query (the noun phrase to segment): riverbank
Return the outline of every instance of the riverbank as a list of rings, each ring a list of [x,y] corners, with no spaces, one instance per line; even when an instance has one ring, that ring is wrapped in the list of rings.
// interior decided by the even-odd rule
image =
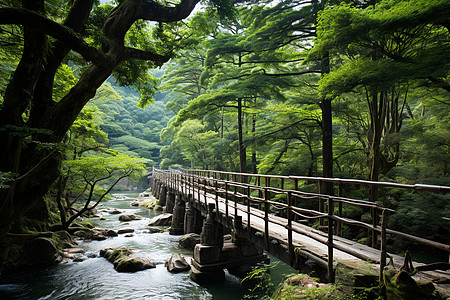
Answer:
[[[181,299],[185,298],[194,299],[242,299],[248,292],[248,287],[241,284],[240,279],[227,273],[225,283],[201,286],[191,281],[188,272],[170,273],[164,266],[164,262],[168,260],[172,254],[178,253],[184,256],[189,263],[192,256],[192,251],[181,248],[178,243],[181,236],[172,236],[167,232],[151,233],[148,227],[149,220],[160,213],[148,208],[129,205],[138,198],[138,194],[123,194],[99,206],[97,217],[88,219],[96,223],[98,227],[118,230],[126,227],[134,229],[133,233],[109,237],[103,240],[85,241],[77,239],[78,247],[84,249],[87,259],[80,262],[70,261],[50,267],[44,270],[19,272],[0,278],[0,299],[122,299]],[[122,247],[133,248],[136,256],[147,258],[157,264],[155,268],[132,273],[124,273],[116,272],[112,264],[105,259],[99,256],[99,251],[108,247],[115,248]],[[271,274],[281,282],[283,275],[292,272],[289,267],[280,266]],[[141,219],[122,223],[119,219],[120,215],[132,215],[139,215]],[[121,214],[110,214],[114,210],[119,210]]]

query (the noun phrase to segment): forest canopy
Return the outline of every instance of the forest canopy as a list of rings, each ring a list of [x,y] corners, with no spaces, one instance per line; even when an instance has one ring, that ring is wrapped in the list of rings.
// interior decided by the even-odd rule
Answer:
[[[175,3],[143,0],[104,1],[2,0],[0,5],[0,142],[0,236],[14,228],[14,224],[47,201],[58,201],[67,224],[73,201],[101,199],[105,189],[93,183],[106,176],[110,185],[122,176],[137,180],[151,166],[166,168],[172,166],[256,173],[334,177],[446,185],[450,185],[448,172],[450,139],[450,93],[449,70],[450,63],[449,2],[442,0],[318,1],[287,0],[275,1],[203,1],[201,10],[189,15],[199,5],[197,0],[183,0]],[[86,196],[86,186],[79,183],[83,164],[91,165],[94,173],[87,184],[98,197]],[[443,216],[450,215],[449,199],[445,196],[430,205],[429,209]],[[400,201],[391,204],[405,213],[395,221],[407,225],[408,214],[418,214]],[[423,206],[421,199],[411,195],[401,195],[416,207]],[[101,164],[120,165],[122,159],[125,169],[100,168]]]

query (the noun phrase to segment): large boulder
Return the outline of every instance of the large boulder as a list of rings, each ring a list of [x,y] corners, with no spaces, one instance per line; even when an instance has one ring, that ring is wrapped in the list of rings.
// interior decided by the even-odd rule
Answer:
[[[166,263],[165,261],[165,266],[169,272],[175,273],[179,272],[188,271],[190,268],[190,266],[184,258],[184,257],[177,253],[174,253]]]
[[[28,265],[37,266],[46,266],[55,264],[61,262],[63,258],[60,251],[55,243],[52,239],[48,238],[41,237],[31,240],[24,248],[24,259]]]
[[[200,235],[196,233],[188,233],[180,238],[179,243],[180,246],[184,248],[194,250],[195,246],[195,245],[200,243]]]
[[[172,222],[172,214],[168,213],[166,213],[157,216],[151,219],[148,225],[149,226],[170,226]]]
[[[134,272],[142,270],[156,267],[156,263],[150,261],[146,259],[138,257],[130,257],[126,256],[114,262],[114,269],[118,272]]]
[[[114,265],[114,269],[118,272],[134,272],[142,270],[156,267],[156,263],[150,261],[146,259],[137,257],[129,257],[132,253],[131,249],[125,248],[119,248],[115,249],[111,248],[108,248],[100,250],[100,256],[104,257]]]
[[[394,269],[390,269],[386,268],[383,273],[383,280],[386,290],[386,300],[405,300],[436,299],[443,299],[440,294],[436,291],[435,287],[432,282],[428,282],[416,281],[407,271],[403,270],[398,271]]]
[[[121,215],[119,218],[120,221],[126,222],[134,220],[139,220],[143,218],[141,216],[130,214],[132,215]]]

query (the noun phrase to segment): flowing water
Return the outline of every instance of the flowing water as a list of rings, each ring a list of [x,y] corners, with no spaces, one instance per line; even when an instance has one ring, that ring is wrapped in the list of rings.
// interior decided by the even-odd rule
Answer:
[[[87,251],[86,255],[90,258],[82,262],[72,262],[61,264],[39,271],[17,273],[0,278],[0,299],[68,299],[72,300],[93,299],[193,299],[242,299],[248,292],[248,286],[242,284],[240,279],[227,273],[225,282],[217,284],[205,285],[199,285],[189,279],[188,272],[184,272],[176,274],[169,273],[163,264],[174,253],[181,253],[189,263],[193,252],[177,246],[180,236],[173,236],[166,233],[149,233],[147,228],[148,220],[158,214],[149,209],[137,207],[131,207],[130,203],[137,194],[127,194],[125,198],[121,197],[106,202],[99,210],[105,220],[94,219],[99,227],[113,229],[128,227],[136,229],[130,238],[122,234],[118,236],[101,241],[78,242],[80,247]],[[157,263],[156,268],[146,270],[133,273],[120,273],[115,271],[112,264],[98,255],[100,249],[111,247],[121,247],[123,246],[135,249],[135,255],[140,257],[147,258]],[[131,221],[126,225],[118,220],[119,215],[108,214],[102,208],[118,208],[125,214],[136,214],[142,216],[142,220]],[[296,271],[280,261],[271,272],[275,285],[285,275]],[[271,257],[271,262],[278,262],[275,258]]]

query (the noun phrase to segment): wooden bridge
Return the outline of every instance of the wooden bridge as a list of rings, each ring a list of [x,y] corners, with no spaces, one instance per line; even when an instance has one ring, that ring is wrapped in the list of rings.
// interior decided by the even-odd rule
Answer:
[[[353,269],[364,269],[368,272],[382,276],[384,267],[390,263],[398,269],[404,264],[404,258],[387,252],[386,245],[390,238],[396,236],[449,253],[450,245],[437,242],[391,229],[386,225],[389,215],[396,212],[389,208],[385,198],[382,205],[370,197],[384,194],[385,189],[396,188],[435,193],[450,193],[450,186],[408,185],[394,183],[330,178],[293,176],[280,176],[174,168],[167,171],[153,169],[153,193],[160,198],[172,198],[172,207],[182,203],[184,217],[184,203],[202,212],[203,216],[213,213],[215,221],[232,230],[239,236],[248,240],[299,270],[305,271],[305,263],[312,261],[326,270],[325,278],[334,283],[337,265]],[[441,282],[434,285],[445,295],[450,296],[450,275],[446,261],[443,270],[435,270],[429,265],[421,269],[429,271],[418,272],[415,278],[428,281]],[[371,243],[370,247],[342,237],[343,226],[366,228]],[[355,199],[344,197],[344,192],[356,186],[367,187],[368,200]],[[349,207],[356,207],[370,213],[370,221],[354,220],[344,214]],[[325,185],[329,185],[328,190],[332,190],[334,195],[324,195]],[[413,266],[419,270],[423,264],[413,262]],[[443,218],[442,222],[449,224],[450,218]],[[305,187],[310,190],[316,188],[311,192],[301,191]],[[315,221],[316,228],[307,226]]]

